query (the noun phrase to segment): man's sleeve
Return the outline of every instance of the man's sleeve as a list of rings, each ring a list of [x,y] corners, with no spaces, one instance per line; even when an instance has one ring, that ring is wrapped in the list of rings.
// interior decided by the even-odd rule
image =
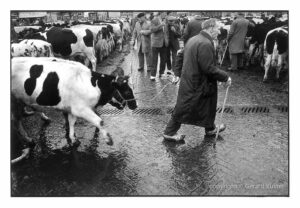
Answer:
[[[179,24],[176,24],[174,25],[175,29],[175,33],[174,31],[175,38],[180,38],[181,35],[180,28]]]
[[[145,29],[144,31],[143,29],[144,33],[143,35],[147,36],[151,34],[151,30],[150,26],[151,28],[150,24],[147,23],[147,27]]]
[[[215,66],[214,61],[214,51],[213,46],[211,46],[207,44],[203,44],[198,46],[197,55],[198,61],[198,65],[200,68],[200,70],[210,78],[221,82],[226,82],[228,78],[228,77],[227,73]]]
[[[184,50],[179,50],[176,56],[175,63],[173,71],[174,70],[175,77],[176,76],[181,77],[182,68],[183,66]]]
[[[231,38],[232,38],[234,33],[236,29],[236,22],[234,21],[230,27],[229,33],[228,36],[227,41],[230,42]]]
[[[189,24],[188,22],[184,30],[183,35],[183,39],[185,45],[189,37]]]
[[[137,34],[137,29],[136,31],[137,22],[134,27],[133,33],[132,40],[135,41]]]
[[[161,24],[158,24],[158,21],[155,19],[151,21],[151,28],[150,26],[151,33],[155,33],[161,31],[162,29],[162,28]]]

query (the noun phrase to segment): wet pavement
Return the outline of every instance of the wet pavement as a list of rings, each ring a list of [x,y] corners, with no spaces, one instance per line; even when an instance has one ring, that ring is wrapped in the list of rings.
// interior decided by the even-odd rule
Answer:
[[[203,128],[183,124],[179,132],[187,135],[184,143],[171,143],[162,141],[162,133],[170,117],[170,113],[176,101],[178,86],[171,85],[167,79],[157,79],[152,83],[149,78],[150,74],[146,72],[137,72],[137,66],[138,62],[136,52],[129,53],[129,49],[126,45],[122,53],[114,52],[111,56],[98,66],[98,71],[109,73],[118,67],[124,68],[125,74],[130,74],[132,79],[134,91],[138,100],[139,109],[133,112],[129,110],[119,111],[108,105],[97,112],[102,113],[106,128],[114,138],[114,146],[107,146],[102,138],[95,139],[95,128],[82,119],[78,119],[75,126],[75,132],[81,143],[77,151],[66,149],[64,118],[60,112],[49,109],[44,111],[53,120],[49,125],[45,125],[37,115],[25,118],[24,126],[37,143],[30,158],[12,167],[12,196],[154,196],[181,195],[185,196],[220,195],[276,195],[287,196],[289,192],[288,182],[289,170],[288,162],[289,156],[288,115],[287,108],[280,108],[288,106],[288,87],[287,74],[283,74],[281,81],[274,81],[271,73],[270,82],[262,83],[263,71],[253,68],[234,73],[229,73],[233,80],[226,106],[230,108],[223,116],[223,121],[228,127],[217,140],[205,137]],[[219,85],[219,95],[218,106],[222,105],[225,93],[224,87]],[[217,113],[216,123],[220,123],[220,113]],[[262,107],[268,110],[254,109],[252,107]],[[243,110],[243,106],[250,109]]]

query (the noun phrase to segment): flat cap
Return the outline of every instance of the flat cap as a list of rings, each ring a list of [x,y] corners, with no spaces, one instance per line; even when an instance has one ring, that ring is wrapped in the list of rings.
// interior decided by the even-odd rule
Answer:
[[[142,12],[143,13],[140,13],[136,16],[139,18],[144,16],[146,15]]]

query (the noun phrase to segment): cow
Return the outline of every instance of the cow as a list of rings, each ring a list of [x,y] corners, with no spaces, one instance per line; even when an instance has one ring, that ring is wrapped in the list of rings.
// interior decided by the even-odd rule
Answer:
[[[56,58],[17,57],[12,59],[11,78],[11,92],[14,97],[25,105],[32,106],[42,106],[56,109],[65,113],[66,122],[69,130],[67,140],[70,146],[78,144],[80,142],[75,138],[74,127],[77,117],[85,119],[99,129],[105,140],[108,145],[113,145],[113,140],[109,133],[103,128],[104,122],[95,112],[96,107],[109,103],[119,109],[123,109],[127,105],[132,110],[138,108],[131,89],[128,84],[128,76],[120,76],[106,75],[91,71],[85,66],[77,62]]]
[[[52,57],[54,56],[53,51],[51,44],[45,41],[39,40],[30,39],[26,39],[18,43],[13,43],[11,47],[11,53],[12,57],[22,57],[26,56],[37,57]]]
[[[37,39],[44,40],[52,44],[53,51],[55,56],[66,58],[71,58],[77,55],[81,55],[85,57],[85,65],[88,66],[90,61],[92,65],[92,70],[96,72],[96,60],[94,48],[94,42],[93,33],[89,29],[75,28],[67,28],[53,27],[48,30],[44,32],[35,33],[28,36],[25,38],[32,39]]]
[[[125,42],[130,36],[131,34],[131,27],[129,21],[130,20],[126,20],[124,21],[123,22],[123,30],[124,36],[123,34],[124,38],[123,38]]]
[[[112,26],[108,25],[89,25],[79,24],[81,25],[76,25],[71,27],[71,28],[75,28],[88,29],[92,31],[94,38],[94,45],[95,55],[97,59],[98,62],[102,61],[105,56],[106,58],[113,49],[114,47],[113,33],[113,29]]]
[[[263,50],[264,42],[266,38],[268,32],[273,29],[283,26],[287,24],[287,21],[281,22],[283,21],[276,21],[276,19],[275,18],[271,18],[264,21],[261,19],[253,18],[252,20],[248,20],[255,26],[253,27],[249,25],[248,30],[246,36],[250,39],[249,42],[249,49],[247,54],[247,58],[246,65],[249,66],[250,64],[254,64],[255,62],[260,63],[262,67],[263,65]]]
[[[288,28],[286,27],[279,27],[268,32],[266,38],[264,42],[264,50],[265,50],[267,54],[264,67],[265,72],[263,81],[266,81],[268,77],[267,77],[270,67],[274,66],[276,69],[276,78],[279,79],[279,75],[282,68],[288,69]]]
[[[106,25],[108,29],[111,34],[114,34],[114,38],[116,47],[118,48],[119,52],[121,52],[123,48],[123,40],[124,36],[123,31],[123,25],[121,23],[111,22],[100,22],[102,23],[97,23],[95,24],[102,25]]]
[[[11,56],[14,57],[35,57],[37,56],[37,52],[36,49],[29,44],[25,44],[27,43],[21,41],[20,43],[12,43],[11,46]]]

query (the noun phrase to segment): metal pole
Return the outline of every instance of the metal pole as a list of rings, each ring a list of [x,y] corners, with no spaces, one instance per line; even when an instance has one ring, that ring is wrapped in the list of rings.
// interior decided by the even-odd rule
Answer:
[[[221,67],[226,53],[228,47],[228,43],[227,43],[223,56],[221,61],[220,66]]]
[[[227,86],[226,92],[223,104],[221,113],[221,117],[220,120],[222,124],[222,119],[225,106],[228,94],[229,86]],[[220,127],[217,128],[217,133],[215,139],[217,139],[219,134],[219,131]]]

